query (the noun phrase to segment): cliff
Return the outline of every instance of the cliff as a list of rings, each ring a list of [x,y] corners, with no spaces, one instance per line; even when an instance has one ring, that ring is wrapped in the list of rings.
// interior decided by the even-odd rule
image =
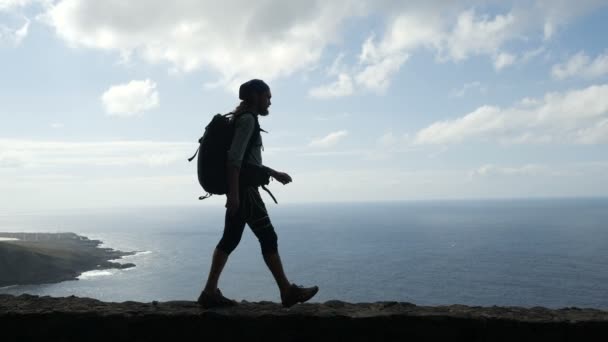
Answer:
[[[8,241],[0,241],[0,287],[15,285],[52,283],[68,280],[75,280],[81,273],[92,270],[135,267],[135,265],[130,263],[123,264],[110,261],[135,253],[118,251],[108,248],[99,248],[102,242],[98,240],[93,240],[71,233],[7,233],[1,232],[0,238],[17,239]]]
[[[109,303],[87,298],[56,298],[25,295],[19,296],[0,295],[0,331],[3,341],[43,340],[48,341],[285,341],[535,341],[606,341],[608,337],[608,312],[594,309],[567,308],[554,310],[538,307],[531,308],[509,307],[472,307],[461,305],[426,307],[401,302],[351,303],[331,301],[320,304],[300,304],[288,309],[271,302],[254,303],[242,301],[238,307],[206,310],[202,309],[194,302],[183,301],[142,303],[135,302]]]

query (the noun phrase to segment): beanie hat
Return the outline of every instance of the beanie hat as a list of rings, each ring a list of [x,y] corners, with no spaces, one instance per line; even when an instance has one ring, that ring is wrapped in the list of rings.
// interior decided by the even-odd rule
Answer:
[[[253,79],[242,84],[239,88],[239,99],[244,100],[249,100],[255,94],[260,94],[266,91],[270,90],[269,86],[263,81],[259,79]]]

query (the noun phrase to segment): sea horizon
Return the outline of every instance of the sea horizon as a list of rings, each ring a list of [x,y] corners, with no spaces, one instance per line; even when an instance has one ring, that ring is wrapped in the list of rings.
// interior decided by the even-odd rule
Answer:
[[[608,222],[608,198],[567,199],[403,201],[395,202],[267,205],[279,239],[279,250],[290,281],[303,285],[320,285],[320,291],[313,301],[341,300],[353,302],[402,301],[422,305],[545,306],[551,308],[575,306],[608,309],[608,300],[604,298],[608,276],[605,266],[608,262],[608,234],[604,222]],[[103,209],[88,211],[32,215],[0,216],[0,232],[72,232],[102,241],[101,247],[140,252],[121,261],[135,263],[135,268],[84,273],[77,280],[45,285],[27,285],[0,289],[0,293],[62,296],[75,295],[110,301],[194,300],[200,291],[209,268],[211,254],[222,233],[224,207],[184,207]],[[256,237],[246,228],[240,244],[230,257],[219,284],[225,294],[238,300],[257,301],[265,300],[278,301],[278,291],[270,273],[264,264]]]

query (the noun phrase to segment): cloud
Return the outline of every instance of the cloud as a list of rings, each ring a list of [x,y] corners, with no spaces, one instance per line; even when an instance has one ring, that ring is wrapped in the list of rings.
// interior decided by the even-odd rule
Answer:
[[[0,139],[0,167],[9,168],[51,168],[69,166],[125,166],[134,165],[157,166],[165,166],[181,160],[185,161],[195,147],[193,143],[173,142],[129,141],[80,142],[23,140],[19,139]]]
[[[467,189],[477,189],[478,194],[505,197],[558,197],[605,196],[608,190],[608,163],[604,161],[563,162],[563,160],[558,163],[552,164],[542,164],[532,163],[521,165],[506,165],[486,164],[468,172]]]
[[[343,113],[339,113],[325,114],[313,116],[312,119],[316,121],[321,121],[338,120],[342,120],[347,118],[351,116],[351,114],[347,112],[341,112]]]
[[[16,168],[21,167],[25,164],[24,155],[15,151],[7,150],[0,150],[0,168]]]
[[[148,79],[140,81],[138,80],[133,80],[125,84],[111,86],[101,97],[103,104],[108,115],[127,117],[142,113],[144,111],[158,107],[159,103],[159,97],[156,85],[153,81]]]
[[[470,178],[477,177],[504,176],[536,176],[551,173],[551,169],[546,166],[537,164],[527,164],[522,166],[514,167],[504,167],[498,166],[491,164],[486,164],[474,170],[470,173]]]
[[[591,79],[601,77],[608,74],[608,51],[605,52],[599,55],[593,60],[582,51],[571,57],[567,62],[553,65],[551,72],[552,76],[557,79],[563,79],[573,77],[581,77]]]
[[[473,82],[465,83],[462,87],[453,89],[450,91],[449,96],[451,98],[458,98],[463,97],[469,92],[476,89],[481,93],[485,93],[487,91],[486,87],[482,85],[479,81],[475,81]]]
[[[219,199],[210,199],[211,203],[198,203],[197,197],[201,195],[202,189],[198,186],[195,174],[153,175],[138,174],[134,175],[119,174],[105,175],[97,175],[83,172],[79,174],[66,175],[60,174],[44,174],[16,175],[7,179],[0,179],[0,191],[12,195],[0,197],[0,204],[4,211],[10,210],[22,211],[63,209],[72,211],[76,208],[92,208],[96,210],[103,208],[136,207],[178,205],[210,205],[214,202],[219,202]],[[221,203],[215,203],[215,207],[221,207]]]
[[[380,147],[389,147],[393,146],[398,143],[398,139],[395,136],[392,131],[389,131],[378,138],[377,143]]]
[[[362,157],[365,159],[374,161],[391,159],[395,159],[395,154],[411,151],[411,145],[408,134],[403,134],[400,136],[395,135],[393,131],[389,131],[377,138],[375,146],[362,152]]]
[[[72,46],[114,51],[123,56],[131,56],[140,58],[151,63],[168,63],[175,72],[191,72],[205,68],[217,73],[218,80],[208,86],[233,86],[246,79],[263,76],[267,80],[289,75],[312,65],[318,61],[324,48],[338,37],[341,24],[345,19],[358,15],[364,5],[357,1],[342,0],[330,1],[289,1],[271,0],[262,2],[233,0],[215,2],[192,0],[179,0],[168,2],[162,0],[110,1],[62,0],[53,5],[45,16],[45,21],[54,28],[58,36]]]
[[[21,43],[25,38],[28,35],[30,23],[29,19],[25,18],[25,22],[21,27],[17,28],[12,28],[4,25],[0,25],[0,42],[5,41],[16,46],[21,44]]]
[[[334,132],[330,133],[326,136],[321,138],[315,139],[309,144],[310,147],[314,147],[325,148],[330,147],[335,145],[341,140],[349,134],[346,130],[341,130]]]
[[[26,11],[30,9],[33,5],[38,5],[34,11],[39,11],[49,7],[52,0],[0,0],[0,15],[2,15],[0,22],[0,43],[7,43],[14,46],[19,46],[28,35],[31,22]]]
[[[378,92],[384,92],[390,84],[390,77],[399,70],[403,63],[408,59],[409,55],[405,54],[396,54],[387,57],[378,62],[368,65],[356,75],[356,79],[357,83],[365,88],[377,91]]]
[[[41,0],[0,0],[0,12],[4,12],[13,11],[30,5],[36,3],[46,3],[49,1]]]
[[[499,14],[492,18],[486,15],[479,15],[473,10],[467,10],[460,14],[452,31],[448,33],[444,39],[447,52],[447,57],[456,61],[465,59],[472,55],[478,55],[483,54],[492,55],[496,54],[504,43],[516,37],[518,32],[516,16],[512,13],[503,14]]]
[[[587,143],[599,143],[605,141],[601,137],[606,128],[605,124],[608,113],[608,85],[595,85],[587,88],[560,93],[548,93],[541,99],[524,99],[514,106],[504,109],[494,106],[485,105],[478,108],[472,112],[456,119],[438,121],[417,132],[414,139],[414,144],[443,144],[456,143],[471,139],[493,140],[503,143],[543,143],[554,142]]]
[[[576,2],[569,0],[539,0],[534,3],[530,16],[532,20],[536,19],[543,23],[542,27],[545,40],[552,39],[556,32],[563,26],[567,24],[576,18],[607,5],[604,0],[581,0]]]
[[[356,74],[357,83],[364,88],[380,92],[385,91],[390,84],[391,79],[414,52],[421,48],[429,49],[437,52],[439,60],[448,61],[461,61],[475,55],[485,54],[493,56],[495,60],[495,68],[499,70],[515,61],[514,56],[500,51],[500,47],[506,42],[517,37],[517,21],[512,13],[497,15],[492,18],[485,15],[477,15],[474,10],[463,10],[456,8],[460,14],[456,17],[443,12],[449,10],[454,10],[453,5],[444,5],[436,4],[437,8],[428,7],[412,8],[407,7],[391,21],[387,25],[386,32],[378,42],[373,34],[363,43],[359,57],[361,68]]]
[[[523,52],[520,59],[519,60],[524,63],[526,63],[531,60],[546,52],[546,48],[544,46],[540,46],[540,47]]]
[[[599,121],[593,126],[581,129],[576,132],[576,140],[583,144],[591,144],[608,143],[608,118],[603,120]]]
[[[341,44],[345,25],[362,17],[380,17],[383,27],[377,40],[372,32],[362,45],[359,64],[345,70],[329,70],[328,74],[333,80],[311,92],[322,98],[351,95],[347,76],[362,89],[384,92],[394,76],[416,49],[425,48],[436,52],[441,61],[460,61],[478,55],[488,55],[499,70],[516,61],[514,55],[503,52],[505,44],[517,40],[528,40],[530,35],[553,35],[557,27],[602,5],[601,1],[567,1],[509,2],[501,13],[489,14],[481,12],[488,4],[484,1],[453,2],[440,0],[418,1],[386,1],[336,0],[290,1],[270,0],[262,2],[227,0],[220,3],[194,0],[177,0],[169,3],[161,0],[105,1],[79,0],[60,0],[46,3],[47,11],[40,17],[70,46],[115,52],[121,60],[137,59],[156,64],[167,64],[172,72],[210,71],[216,78],[208,87],[225,87],[233,91],[244,80],[259,76],[272,80],[316,67],[328,46]],[[6,3],[30,3],[12,0]]]
[[[501,52],[495,57],[494,62],[494,68],[497,70],[501,70],[507,66],[511,65],[516,62],[516,58],[514,55],[507,53]]]
[[[353,94],[353,84],[352,80],[350,76],[346,74],[340,74],[337,81],[333,83],[327,85],[321,86],[314,88],[309,91],[309,95],[314,98],[319,98],[323,99],[328,98],[339,97]]]
[[[383,35],[370,34],[361,46],[358,64],[348,68],[342,67],[342,72],[351,75],[357,87],[381,93],[389,87],[392,79],[414,53],[424,49],[435,53],[439,62],[460,62],[475,56],[487,56],[491,58],[494,68],[498,71],[519,61],[516,55],[503,51],[505,45],[511,42],[526,39],[526,34],[542,24],[543,14],[531,15],[526,11],[540,12],[538,8],[527,8],[523,10],[515,6],[506,12],[493,15],[481,13],[469,2],[426,1],[428,2],[404,2],[391,6],[379,5],[379,11],[387,18]],[[528,55],[520,59],[523,62],[534,56]],[[343,96],[352,94],[344,92]]]

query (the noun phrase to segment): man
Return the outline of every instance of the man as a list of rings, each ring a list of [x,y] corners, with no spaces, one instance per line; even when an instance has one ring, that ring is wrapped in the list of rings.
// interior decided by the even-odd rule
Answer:
[[[250,170],[257,170],[270,176],[283,184],[291,183],[292,179],[287,173],[277,171],[262,165],[262,142],[258,120],[258,115],[265,116],[269,114],[268,109],[271,104],[271,92],[267,84],[261,80],[253,79],[241,85],[239,89],[239,97],[242,101],[233,113],[232,122],[235,126],[234,135],[227,157],[227,169],[228,189],[224,230],[222,238],[214,250],[211,267],[206,284],[197,302],[205,308],[237,305],[235,301],[224,297],[217,286],[220,275],[229,255],[239,243],[246,223],[250,227],[260,243],[265,262],[275,279],[279,288],[283,307],[289,307],[299,302],[305,302],[314,296],[318,290],[317,286],[306,288],[290,283],[284,272],[277,246],[277,236],[271,223],[257,186],[250,185]]]

